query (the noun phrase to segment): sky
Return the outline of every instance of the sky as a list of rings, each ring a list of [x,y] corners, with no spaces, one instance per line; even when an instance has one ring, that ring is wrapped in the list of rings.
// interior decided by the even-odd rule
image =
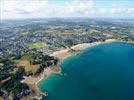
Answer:
[[[134,0],[0,0],[0,18],[3,19],[13,19],[38,18],[53,18],[62,17],[60,18],[69,17],[77,17],[102,18],[134,18]]]

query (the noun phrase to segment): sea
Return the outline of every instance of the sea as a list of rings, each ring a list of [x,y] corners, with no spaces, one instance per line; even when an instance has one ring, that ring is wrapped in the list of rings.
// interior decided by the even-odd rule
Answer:
[[[39,82],[38,86],[39,86],[40,91],[44,92],[48,92],[48,96],[47,97],[43,97],[42,100],[134,100],[134,44],[117,41],[109,43],[102,43],[102,44],[91,47],[88,48],[79,53],[65,59],[64,60],[60,65],[60,66],[62,70],[61,74],[52,74],[46,78]]]

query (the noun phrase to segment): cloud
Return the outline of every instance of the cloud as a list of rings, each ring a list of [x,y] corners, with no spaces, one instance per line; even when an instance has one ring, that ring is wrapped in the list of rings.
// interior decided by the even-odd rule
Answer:
[[[134,16],[134,8],[128,8],[127,13],[129,14],[133,14]]]
[[[130,15],[134,16],[134,8],[130,7],[120,7],[119,5],[115,4],[111,4],[111,7],[105,7],[105,4],[100,4],[103,5],[99,7],[95,7],[96,3],[95,5],[96,2],[93,2],[96,0],[71,0],[63,2],[62,1],[62,5],[58,0],[53,3],[49,1],[51,0],[1,0],[0,2],[1,8],[1,12],[2,18],[30,18],[37,17],[35,18],[44,17],[82,17],[99,16],[104,16],[111,15],[113,16],[122,14],[121,15],[131,14]]]
[[[103,14],[107,13],[107,8],[100,8],[99,10],[98,8],[98,12],[99,14]]]
[[[10,0],[12,1],[7,0],[5,1],[3,1],[3,11],[6,12],[20,12],[21,14],[21,11],[32,12],[30,13],[34,12],[39,11],[41,7],[45,6],[44,7],[47,5],[47,1],[41,1],[35,0],[37,1],[33,1],[23,0],[25,1],[17,0],[12,0],[14,1]]]
[[[35,15],[42,15],[46,17],[57,16],[71,16],[71,15],[73,16],[78,15],[76,16],[81,16],[81,14],[85,14],[84,15],[88,14],[88,13],[91,9],[93,5],[93,1],[92,0],[88,0],[80,1],[82,0],[67,1],[63,4],[62,5],[51,3],[47,0],[37,0],[33,1],[27,0],[21,1],[23,0],[11,0],[13,1],[9,0],[2,0],[2,13],[6,18],[6,15],[12,14],[17,15],[17,13],[19,17],[19,14],[30,14],[34,16]]]
[[[76,13],[87,14],[88,11],[89,13],[93,6],[93,1],[89,0],[91,1],[82,1],[76,0],[74,1],[73,1],[64,5],[63,7],[63,11],[64,10],[70,13]]]
[[[125,15],[130,14],[134,15],[134,8],[130,7],[119,7],[117,4],[113,4],[112,8],[110,10],[111,14],[114,14],[112,15],[117,14],[124,14]]]

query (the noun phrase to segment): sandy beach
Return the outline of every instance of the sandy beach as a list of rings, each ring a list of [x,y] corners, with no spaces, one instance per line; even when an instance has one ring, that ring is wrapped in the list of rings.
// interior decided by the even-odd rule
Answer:
[[[51,54],[51,56],[57,57],[60,61],[61,61],[67,57],[70,56],[75,52],[84,50],[85,49],[89,47],[90,47],[101,44],[101,43],[105,43],[108,42],[106,43],[116,41],[115,39],[109,39],[103,42],[101,41],[90,43],[84,43],[75,45],[71,47],[72,50],[73,48],[74,52],[71,52],[70,49],[71,48],[63,49],[59,51],[57,51]]]
[[[53,67],[49,67],[44,70],[40,75],[41,76],[36,77],[32,76],[26,77],[25,75],[24,80],[20,81],[23,83],[29,84],[28,85],[32,91],[30,96],[33,98],[37,98],[41,97],[43,93],[39,90],[38,85],[38,84],[40,81],[48,76],[53,73],[58,73],[56,74],[60,73],[61,70],[60,67],[56,66],[51,66]]]
[[[61,71],[60,66],[59,68],[59,64],[56,66],[54,66],[46,68],[43,73],[40,73],[42,74],[38,77],[31,76],[27,77],[24,77],[24,80],[20,81],[23,83],[27,83],[30,87],[32,90],[31,98],[32,97],[37,97],[41,96],[42,93],[39,91],[38,84],[40,81],[48,76],[53,73],[60,73]],[[98,45],[102,43],[111,42],[116,41],[113,39],[109,39],[103,42],[100,42],[86,43],[79,44],[75,45],[70,48],[64,49],[59,50],[61,51],[56,51],[49,56],[53,56],[59,59],[59,63],[61,63],[61,61],[62,61],[67,57],[71,56],[73,54],[78,52],[76,51],[80,51],[82,50],[93,46]],[[71,51],[72,50],[74,51]]]

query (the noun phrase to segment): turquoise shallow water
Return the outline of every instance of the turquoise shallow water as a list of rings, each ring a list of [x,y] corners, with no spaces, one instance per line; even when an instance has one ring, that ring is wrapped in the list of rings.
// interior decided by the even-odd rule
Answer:
[[[54,74],[50,75],[47,79],[43,80],[39,83],[39,87],[42,92],[46,91],[50,94],[49,95],[48,97],[43,98],[43,100],[134,100],[134,44],[130,44],[121,42],[115,42],[111,43],[106,43],[86,49],[81,53],[77,55],[72,56],[64,60],[64,61],[61,65],[63,75],[58,75]]]

